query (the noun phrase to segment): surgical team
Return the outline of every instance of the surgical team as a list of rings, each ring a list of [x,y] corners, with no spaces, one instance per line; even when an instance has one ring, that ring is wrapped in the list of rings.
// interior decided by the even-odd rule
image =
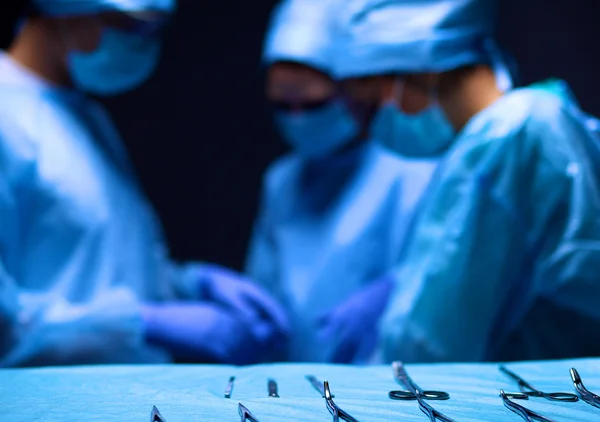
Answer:
[[[176,262],[171,258],[156,215],[141,190],[124,144],[106,111],[93,97],[123,94],[144,84],[160,60],[162,34],[177,6],[174,0],[30,0],[11,46],[0,54],[0,367],[112,363],[198,362],[244,364],[278,361],[348,363],[494,361],[600,356],[600,277],[600,136],[596,119],[582,111],[565,81],[550,80],[523,87],[515,85],[514,70],[495,38],[495,0],[283,0],[273,12],[264,44],[262,65],[266,71],[266,95],[274,107],[274,122],[291,151],[271,164],[264,176],[261,201],[244,274],[207,262]]]

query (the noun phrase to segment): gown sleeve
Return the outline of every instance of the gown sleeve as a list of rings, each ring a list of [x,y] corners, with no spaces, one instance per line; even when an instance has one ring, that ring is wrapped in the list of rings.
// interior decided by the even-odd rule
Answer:
[[[496,325],[516,326],[520,310],[527,308],[536,297],[546,297],[600,320],[597,304],[600,293],[597,264],[600,260],[599,189],[586,149],[590,135],[578,119],[546,98],[540,105],[536,116],[513,128],[489,127],[464,135],[460,145],[454,149],[437,174],[409,243],[406,257],[396,272],[396,287],[380,326],[382,350],[386,361],[403,360],[409,362],[484,361],[498,340],[493,329]]]
[[[34,160],[29,163],[8,159],[11,148],[26,148],[28,143],[17,129],[4,122],[0,134],[0,367],[52,365],[87,363],[137,363],[166,362],[171,359],[165,352],[145,344],[139,301],[134,292],[124,287],[115,287],[107,289],[100,295],[83,304],[70,303],[56,292],[25,289],[19,284],[18,275],[10,271],[16,265],[8,265],[18,259],[19,237],[19,220],[25,212],[20,206],[28,188],[25,183],[33,177],[29,172]],[[44,285],[56,285],[52,281],[44,280]],[[32,155],[26,151],[23,156]]]

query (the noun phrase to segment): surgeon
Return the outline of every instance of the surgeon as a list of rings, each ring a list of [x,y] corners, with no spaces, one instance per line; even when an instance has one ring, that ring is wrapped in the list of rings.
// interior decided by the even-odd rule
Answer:
[[[346,105],[332,76],[332,56],[335,39],[335,0],[289,0],[281,3],[274,12],[264,46],[264,62],[267,67],[267,97],[273,105],[275,121],[282,137],[293,150],[272,164],[264,177],[262,204],[257,221],[247,264],[248,275],[277,297],[291,314],[293,332],[286,359],[294,361],[350,363],[370,361],[375,339],[368,325],[376,322],[393,285],[390,277],[412,212],[437,163],[437,159],[405,160],[387,152],[370,139],[365,122],[356,121]],[[337,307],[349,299],[363,311],[358,319]],[[363,330],[349,330],[355,325],[363,326]]]
[[[173,361],[247,363],[264,361],[286,342],[287,325],[285,312],[267,293],[234,272],[206,263],[179,265],[169,260],[158,220],[137,183],[123,145],[107,113],[88,94],[102,96],[117,95],[133,90],[150,77],[160,58],[162,32],[176,8],[173,0],[38,0],[30,3],[30,11],[9,50],[0,54],[0,367],[92,363],[148,363]]]
[[[501,64],[493,36],[495,3],[482,0],[359,0],[341,13],[341,33],[334,67],[358,121],[364,117],[376,102],[382,106],[371,119],[373,136],[400,156],[418,158],[441,154],[442,158],[416,214],[394,276],[394,285],[377,328],[380,359],[413,362],[468,361],[542,359],[600,355],[600,338],[594,334],[600,327],[600,203],[598,140],[564,82],[552,82],[511,90],[507,78],[497,71]]]

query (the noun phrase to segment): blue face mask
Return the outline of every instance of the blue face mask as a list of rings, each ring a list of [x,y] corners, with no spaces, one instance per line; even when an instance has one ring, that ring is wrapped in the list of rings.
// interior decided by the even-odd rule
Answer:
[[[426,109],[416,114],[403,113],[393,101],[381,107],[374,119],[371,129],[372,136],[388,148],[401,155],[408,157],[430,157],[438,155],[446,150],[456,135],[456,131],[448,120],[437,101]],[[401,98],[400,94],[395,98]]]
[[[147,37],[110,28],[104,30],[100,44],[96,50],[90,53],[72,51],[69,55],[69,65],[71,77],[75,86],[84,91],[98,95],[113,95],[125,92],[136,88],[150,77],[158,62],[162,44],[159,37]]]
[[[275,115],[277,125],[284,139],[301,155],[308,158],[321,158],[334,152],[355,138],[359,132],[359,127],[347,108],[339,99],[315,110],[296,113],[280,112]]]

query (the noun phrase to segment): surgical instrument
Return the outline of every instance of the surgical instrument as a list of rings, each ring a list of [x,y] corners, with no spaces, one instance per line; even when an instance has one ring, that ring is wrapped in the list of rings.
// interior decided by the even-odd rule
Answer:
[[[245,421],[252,422],[259,422],[257,418],[250,412],[250,410],[240,403],[238,403],[238,412],[241,419],[241,422],[247,422]]]
[[[420,390],[421,398],[429,400],[448,400],[450,397],[447,392],[431,390],[422,390],[409,378],[404,369],[398,370],[394,369],[394,373],[398,381],[403,385],[407,382],[413,386],[415,390]],[[389,398],[396,400],[416,400],[417,398],[411,389],[410,391],[402,390],[389,391]],[[399,361],[398,365],[402,365]]]
[[[537,389],[513,372],[509,370],[504,366],[500,366],[499,370],[519,384],[518,385],[521,393],[530,397],[540,397],[551,401],[572,402],[576,402],[580,399],[576,394],[559,392],[547,393],[541,391]],[[507,397],[515,399],[523,399],[522,395],[519,394],[505,393]]]
[[[268,396],[271,397],[275,398],[279,398],[278,391],[278,387],[276,381],[272,379],[269,379],[268,382]]]
[[[501,388],[500,394],[505,406],[510,410],[520,416],[526,421],[531,422],[535,421],[544,422],[554,422],[553,420],[543,416],[516,403],[510,400],[507,394]],[[526,400],[530,397],[524,394]]]
[[[429,417],[430,422],[436,422],[436,419],[445,422],[454,422],[452,419],[446,416],[432,407],[424,401],[425,397],[422,390],[412,380],[406,371],[402,362],[397,361],[392,364],[395,380],[406,388],[409,392],[413,394],[418,403],[420,410]],[[397,400],[406,400],[408,399],[404,393],[401,398],[398,398],[399,394],[391,394],[396,392],[389,392],[389,398]],[[435,397],[439,397],[438,393]],[[442,399],[438,398],[438,400],[444,400]]]
[[[334,403],[332,394],[331,393],[328,381],[324,381],[324,389],[326,404],[327,408],[333,417],[333,422],[338,422],[340,419],[347,422],[358,422],[358,420],[353,417],[349,414],[343,410],[336,404]]]
[[[323,383],[318,380],[315,376],[311,375],[306,375],[306,379],[310,382],[314,389],[318,391],[321,395],[324,399],[325,397],[325,393],[323,385]],[[335,398],[335,395],[331,395],[332,398]]]
[[[579,394],[582,400],[591,405],[595,407],[600,408],[600,396],[597,395],[588,390],[583,384],[582,380],[578,372],[575,368],[570,368],[570,374],[574,384],[575,388]]]
[[[160,412],[156,406],[153,406],[151,413],[151,417],[150,422],[166,422],[166,419],[162,416]]]
[[[235,378],[234,376],[231,376],[226,387],[224,395],[225,398],[231,398],[231,396],[233,389]]]

